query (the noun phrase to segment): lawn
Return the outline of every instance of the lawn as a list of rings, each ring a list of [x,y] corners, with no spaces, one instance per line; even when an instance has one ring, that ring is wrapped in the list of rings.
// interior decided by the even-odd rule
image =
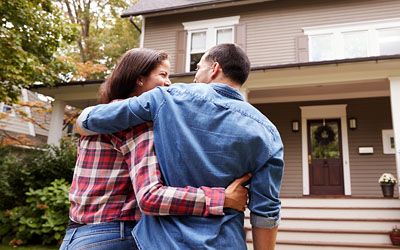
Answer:
[[[57,246],[44,246],[40,245],[24,246],[20,246],[16,248],[14,248],[10,246],[2,244],[0,246],[0,250],[56,250],[60,248]]]

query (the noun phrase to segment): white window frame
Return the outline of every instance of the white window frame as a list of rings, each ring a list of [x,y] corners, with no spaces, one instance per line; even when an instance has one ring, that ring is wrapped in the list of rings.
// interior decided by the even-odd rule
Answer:
[[[11,108],[11,112],[8,113],[9,117],[15,117],[16,115],[15,111],[13,107],[13,105],[9,105],[4,103],[5,102],[1,102],[0,105],[0,112],[2,113],[6,113],[8,112],[3,112],[4,107],[6,106],[10,106]]]
[[[206,51],[212,47],[216,45],[216,38],[217,30],[223,29],[232,28],[232,42],[234,42],[235,32],[234,25],[239,23],[240,16],[233,16],[231,17],[218,18],[182,23],[184,29],[188,31],[186,46],[186,60],[185,71],[188,72],[190,71],[191,39],[192,33],[197,32],[206,31],[206,46],[205,51],[200,51],[196,53],[202,53]]]
[[[380,55],[379,43],[378,30],[383,29],[400,28],[400,17],[395,19],[388,19],[375,21],[359,22],[349,23],[337,25],[330,25],[309,27],[303,28],[304,34],[309,35],[309,58],[311,58],[312,53],[311,40],[313,36],[333,34],[332,44],[335,57],[331,60],[338,59],[344,59],[343,34],[344,33],[348,32],[367,31],[368,36],[367,47],[367,57]]]

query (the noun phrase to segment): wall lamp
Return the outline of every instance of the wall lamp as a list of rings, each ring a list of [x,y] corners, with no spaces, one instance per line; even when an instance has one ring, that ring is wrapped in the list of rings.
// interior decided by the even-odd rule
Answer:
[[[292,133],[293,132],[298,132],[299,130],[299,128],[300,124],[298,120],[295,120],[291,122]]]
[[[357,122],[356,118],[349,118],[348,122],[349,120],[349,128],[353,130],[357,128]]]

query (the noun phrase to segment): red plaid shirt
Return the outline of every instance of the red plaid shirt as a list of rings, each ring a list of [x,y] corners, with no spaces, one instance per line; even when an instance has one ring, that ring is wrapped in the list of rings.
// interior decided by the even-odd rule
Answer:
[[[192,187],[178,188],[164,186],[154,149],[152,124],[148,123],[120,132],[112,134],[81,137],[78,148],[78,157],[69,196],[71,204],[70,213],[70,219],[76,223],[93,224],[114,221],[139,221],[141,217],[141,210],[144,214],[155,215],[185,215],[206,216],[210,214],[223,215],[223,207],[225,196],[225,189],[204,187],[196,188]]]

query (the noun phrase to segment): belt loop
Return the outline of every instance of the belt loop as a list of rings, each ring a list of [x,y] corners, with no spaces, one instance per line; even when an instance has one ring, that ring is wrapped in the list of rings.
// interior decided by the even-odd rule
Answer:
[[[125,233],[124,230],[125,232],[124,227],[124,221],[120,221],[120,234],[121,240],[125,240]]]

